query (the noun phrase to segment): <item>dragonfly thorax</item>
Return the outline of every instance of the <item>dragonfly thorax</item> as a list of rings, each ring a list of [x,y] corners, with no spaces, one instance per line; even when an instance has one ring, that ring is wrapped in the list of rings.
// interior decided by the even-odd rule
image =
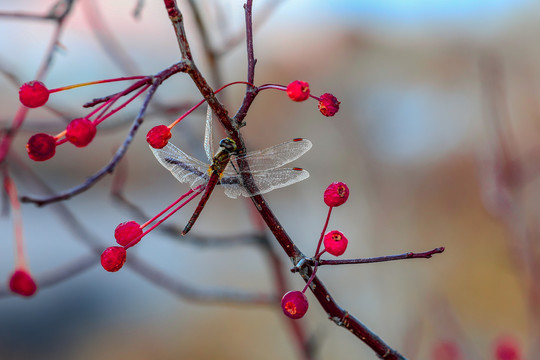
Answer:
[[[219,144],[221,149],[214,155],[212,163],[210,166],[209,171],[210,173],[214,172],[220,176],[223,172],[228,164],[230,160],[231,155],[236,152],[237,147],[235,141],[229,138],[226,138],[221,140]]]

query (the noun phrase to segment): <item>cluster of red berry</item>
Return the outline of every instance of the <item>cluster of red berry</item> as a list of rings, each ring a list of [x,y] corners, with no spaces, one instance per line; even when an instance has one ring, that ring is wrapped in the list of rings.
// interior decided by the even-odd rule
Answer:
[[[54,136],[44,133],[34,134],[29,140],[26,147],[29,157],[36,161],[44,161],[52,158],[55,154],[57,146],[65,142],[69,142],[78,147],[85,147],[95,138],[97,125],[125,106],[141,94],[148,88],[148,84],[144,84],[144,76],[110,79],[68,86],[50,90],[41,81],[33,81],[23,84],[19,91],[19,98],[21,103],[30,108],[45,106],[51,93],[88,85],[125,80],[140,80],[140,86],[132,86],[124,91],[104,98],[101,105],[85,117],[72,120],[64,131]],[[194,191],[185,194],[164,210],[145,223],[141,225],[134,221],[130,221],[119,224],[115,231],[115,238],[119,246],[111,246],[104,251],[101,256],[101,263],[104,269],[110,272],[118,271],[124,264],[126,260],[126,250],[135,245],[147,234],[193,198],[188,199],[174,209],[160,220],[157,219]],[[299,102],[312,98],[318,101],[318,109],[326,117],[334,116],[338,112],[340,103],[332,94],[326,93],[318,97],[311,95],[309,84],[303,81],[297,80],[286,86],[274,84],[266,84],[255,88],[258,92],[268,89],[273,89],[285,91],[291,100]],[[147,133],[146,140],[151,147],[159,149],[165,147],[171,137],[171,129],[202,104],[206,100],[202,100],[169,125],[159,125],[154,127]],[[338,256],[344,253],[348,241],[340,231],[332,231],[321,237],[315,256],[316,260],[325,252]],[[333,183],[326,191],[324,197],[325,201],[331,209],[344,203],[348,196],[348,189],[344,183]],[[285,295],[283,308],[289,316],[299,318],[307,311],[307,300],[305,300],[305,309],[301,311],[303,302],[295,301],[300,293],[299,299],[305,299],[304,292],[292,292]],[[35,290],[35,283],[32,289],[31,277],[17,271],[12,278],[12,289],[16,288],[18,293],[31,295]],[[121,97],[138,88],[143,88],[123,104],[115,109],[111,109],[112,105]],[[234,82],[225,85],[214,92],[217,93],[229,86],[236,84],[254,85],[244,82]],[[326,249],[319,252],[322,240]],[[142,230],[155,222],[147,231]]]
[[[318,262],[321,256],[326,252],[335,256],[341,256],[345,251],[348,244],[348,240],[343,233],[337,230],[333,230],[325,233],[328,224],[332,209],[345,203],[349,196],[349,189],[345,183],[341,182],[334,182],[328,186],[324,193],[324,202],[329,208],[327,218],[313,258],[315,264],[312,270],[312,274],[302,291],[289,291],[282,297],[281,304],[282,309],[285,315],[293,319],[298,319],[303,317],[308,309],[308,301],[305,292],[310,285],[318,269]],[[321,244],[325,246],[321,251]]]
[[[116,272],[125,264],[127,254],[126,250],[130,247],[136,244],[146,235],[174,213],[181,208],[194,197],[191,197],[174,209],[162,219],[157,219],[194,191],[190,191],[178,199],[158,214],[145,223],[141,225],[134,221],[130,221],[119,224],[115,231],[115,236],[117,243],[121,246],[113,246],[106,249],[102,254],[101,259],[101,263],[104,269],[110,272]],[[319,98],[310,95],[309,83],[297,80],[290,83],[287,87],[280,85],[268,84],[258,87],[259,91],[267,89],[275,89],[286,91],[289,98],[295,101],[302,101],[308,99],[310,96],[318,100],[319,109],[324,116],[332,116],[336,114],[339,109],[340,102],[332,94],[324,94]],[[169,125],[158,125],[150,129],[146,137],[147,143],[153,148],[160,149],[166,146],[172,135],[170,130],[187,116],[205,102],[202,100]],[[340,232],[331,232],[325,238],[325,245],[328,241],[328,247],[333,250],[326,250],[332,254],[336,245],[331,245],[332,240],[335,244],[347,242],[345,238]],[[214,92],[218,93],[227,87],[236,84],[251,84],[244,82],[235,82],[224,85]],[[143,229],[156,221],[158,222],[143,232]],[[328,195],[329,200],[331,195]]]
[[[149,87],[147,85],[124,103],[115,109],[110,110],[114,103],[122,96],[126,95],[128,91],[122,92],[110,97],[94,110],[83,118],[77,118],[72,120],[67,126],[65,130],[54,136],[44,133],[38,133],[30,137],[27,143],[26,147],[28,155],[33,161],[45,161],[53,157],[56,152],[56,147],[62,143],[69,142],[78,147],[85,147],[95,138],[97,125],[124,107],[145,91]],[[35,108],[43,106],[48,102],[50,94],[52,93],[84,86],[108,82],[139,79],[145,79],[144,75],[126,78],[110,79],[68,86],[63,87],[50,90],[40,81],[31,81],[22,85],[19,90],[19,100],[25,106],[31,108]],[[95,116],[94,120],[90,119]]]

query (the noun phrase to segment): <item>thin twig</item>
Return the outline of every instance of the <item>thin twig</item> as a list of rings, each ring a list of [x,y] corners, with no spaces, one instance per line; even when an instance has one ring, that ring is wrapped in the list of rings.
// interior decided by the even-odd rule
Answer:
[[[348,259],[338,260],[318,260],[319,266],[328,265],[337,265],[360,264],[383,262],[398,260],[411,259],[418,259],[422,258],[427,259],[431,258],[434,254],[438,254],[444,252],[445,248],[443,247],[439,247],[429,251],[416,253],[412,252],[409,252],[397,255],[389,255],[377,257],[369,258]],[[314,266],[316,259],[305,259],[304,265]],[[297,272],[301,270],[298,266],[291,269],[291,272]]]

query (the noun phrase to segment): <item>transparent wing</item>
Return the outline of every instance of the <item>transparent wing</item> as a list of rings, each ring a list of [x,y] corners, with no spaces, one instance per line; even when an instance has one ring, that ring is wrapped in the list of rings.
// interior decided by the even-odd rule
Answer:
[[[204,184],[208,181],[209,176],[208,171],[209,165],[202,162],[186,154],[181,150],[169,142],[164,148],[158,149],[150,148],[158,161],[175,176],[176,179],[183,183],[189,184],[192,189]]]
[[[213,123],[212,125],[213,117],[213,113],[211,108],[208,104],[207,109],[207,113],[205,131],[204,146],[207,157],[209,161],[212,161],[213,155],[214,157],[213,140]]]
[[[251,152],[242,157],[248,161],[251,172],[263,171],[277,168],[295,160],[302,156],[305,153],[312,147],[312,143],[306,139],[299,138],[261,150]],[[225,170],[224,174],[232,176],[232,175],[237,173],[231,164],[229,164]],[[237,162],[238,158],[234,157],[231,161]],[[236,162],[235,164],[236,168],[238,169]]]
[[[247,188],[249,188],[243,184],[240,176],[236,174],[232,176],[228,176],[226,175],[221,178],[220,183],[224,189],[227,196],[231,198],[236,198],[240,195],[246,197],[267,193],[275,189],[287,186],[308,178],[310,174],[306,170],[298,168],[280,168],[266,171],[253,173],[254,186],[259,190],[252,193],[250,193]]]

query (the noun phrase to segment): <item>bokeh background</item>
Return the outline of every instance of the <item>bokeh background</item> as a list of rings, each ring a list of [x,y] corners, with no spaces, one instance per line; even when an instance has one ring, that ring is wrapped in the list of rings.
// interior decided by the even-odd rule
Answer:
[[[321,194],[331,181],[345,181],[352,191],[348,203],[334,211],[329,228],[342,230],[349,238],[348,258],[369,257],[446,247],[444,254],[428,259],[319,269],[318,273],[339,303],[409,359],[452,359],[437,351],[443,344],[461,349],[462,359],[495,359],[494,346],[501,337],[516,343],[527,359],[535,359],[540,333],[538,285],[538,194],[536,157],[539,141],[539,5],[524,0],[454,1],[268,1],[255,3],[256,82],[285,84],[297,79],[308,80],[315,95],[330,91],[343,102],[336,117],[324,118],[317,110],[315,102],[293,103],[279,90],[260,93],[242,130],[250,149],[259,149],[300,136],[312,140],[314,148],[293,164],[310,170],[310,179],[264,196],[290,235],[307,255],[313,252],[327,212]],[[4,295],[0,300],[0,359],[295,359],[298,354],[280,307],[207,303],[183,300],[127,268],[113,274],[104,272],[96,257],[96,265],[28,299]],[[136,0],[99,1],[79,0],[68,19],[45,82],[50,88],[125,75],[127,68],[120,68],[99,40],[98,26],[106,27],[142,74],[152,74],[180,60],[175,38],[162,3],[145,1],[139,18],[133,16]],[[182,241],[176,236],[155,232],[134,249],[138,256],[172,277],[203,289],[223,288],[272,294],[272,274],[266,256],[255,246],[202,247]],[[77,185],[106,164],[121,143],[141,103],[137,101],[99,128],[97,139],[84,150],[61,146],[55,158],[42,164],[26,159],[24,144],[30,135],[39,131],[59,133],[66,121],[44,109],[32,110],[13,145],[11,163],[30,167],[57,192]],[[17,89],[10,76],[24,82],[34,79],[55,27],[50,22],[0,17],[0,96],[0,120],[3,128],[9,127],[18,106]],[[54,205],[40,208],[29,204],[23,206],[25,244],[32,273],[38,278],[90,253]],[[151,216],[187,190],[156,162],[145,143],[144,134],[153,125],[172,122],[182,111],[164,114],[153,109],[130,149],[121,171],[127,175],[123,193]],[[105,248],[115,243],[112,234],[117,224],[132,218],[134,214],[109,196],[113,177],[107,177],[92,189],[64,203]],[[309,294],[311,309],[301,322],[318,348],[318,359],[369,359],[377,357],[364,344],[330,321]],[[192,232],[206,236],[243,234],[254,229],[248,201],[228,199],[217,190]],[[215,48],[244,31],[242,1],[209,0],[200,3]],[[52,95],[50,105],[76,117],[84,116],[83,102],[123,88],[118,84],[93,86]],[[173,143],[204,160],[202,143],[205,110],[186,118],[174,134]],[[165,105],[183,105],[201,99],[188,77],[180,74],[165,82],[155,98]],[[223,83],[245,79],[246,49],[242,41],[220,57],[219,67]],[[11,215],[0,218],[0,276],[7,278],[14,266]],[[0,13],[15,11],[45,13],[54,1],[35,0],[15,1],[0,0]],[[203,71],[209,72],[189,7],[179,0],[195,55]],[[44,191],[20,172],[14,174],[21,194],[41,195]],[[239,105],[243,86],[228,89],[223,98],[233,113]],[[190,217],[193,205],[168,220],[180,226]],[[303,283],[297,276],[286,272],[291,289],[302,289]]]

